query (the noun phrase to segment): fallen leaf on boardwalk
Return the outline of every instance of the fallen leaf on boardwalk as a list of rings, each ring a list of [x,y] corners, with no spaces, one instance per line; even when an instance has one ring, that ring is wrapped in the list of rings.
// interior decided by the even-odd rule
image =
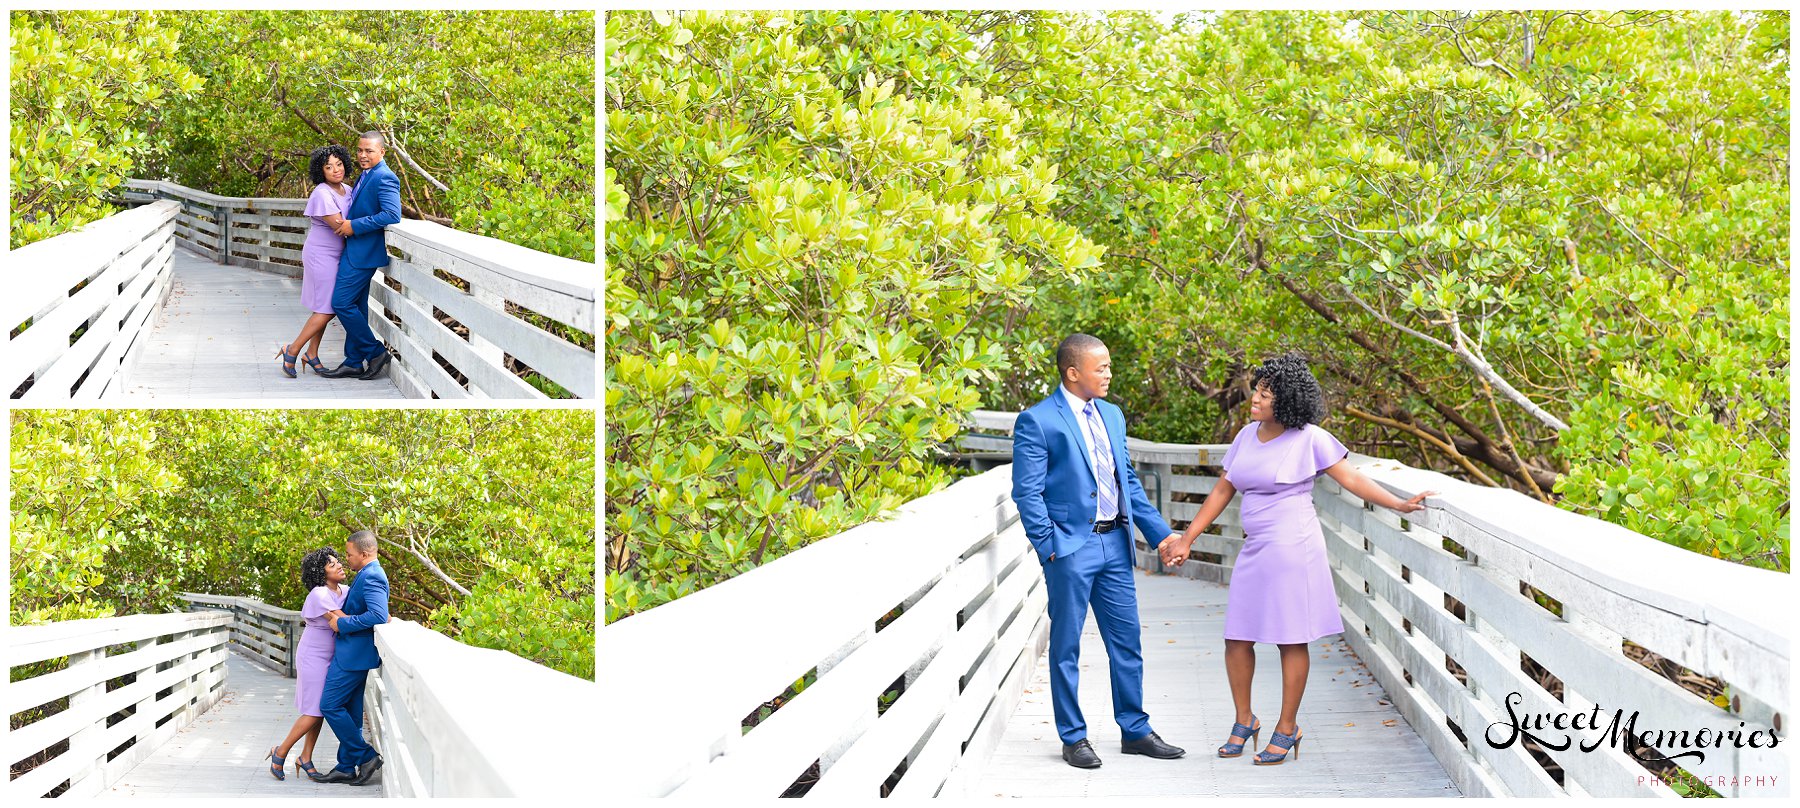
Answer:
[[[1382,725],[1385,727],[1392,727],[1396,726],[1396,720],[1393,719],[1383,720]]]
[[[1353,727],[1356,725],[1352,722],[1348,723],[1347,723],[1343,726],[1348,727]]]
[[[1336,673],[1341,675],[1341,674],[1345,673],[1345,669],[1341,669],[1336,672]]]
[[[1175,644],[1176,640],[1172,639],[1171,640],[1167,640],[1168,644]]]

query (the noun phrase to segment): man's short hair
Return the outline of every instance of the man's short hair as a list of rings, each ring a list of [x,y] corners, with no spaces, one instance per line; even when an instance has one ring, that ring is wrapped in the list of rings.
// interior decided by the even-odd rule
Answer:
[[[366,554],[375,552],[378,545],[376,534],[372,531],[362,530],[354,533],[348,537],[347,542],[353,545],[361,552]]]
[[[379,131],[372,130],[364,132],[360,135],[360,139],[366,139],[375,141],[381,148],[385,149],[385,136]]]
[[[1093,350],[1105,347],[1103,342],[1096,337],[1082,333],[1073,333],[1060,342],[1056,352],[1056,358],[1059,380],[1066,379],[1067,370],[1074,366],[1079,357]]]

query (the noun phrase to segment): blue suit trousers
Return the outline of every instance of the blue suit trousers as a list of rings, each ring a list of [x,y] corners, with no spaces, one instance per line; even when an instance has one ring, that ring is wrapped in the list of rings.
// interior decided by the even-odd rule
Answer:
[[[1066,746],[1087,737],[1087,728],[1078,700],[1080,638],[1091,605],[1108,655],[1114,715],[1126,742],[1148,736],[1152,732],[1143,705],[1143,665],[1138,608],[1133,575],[1131,528],[1126,525],[1097,536],[1067,557],[1059,556],[1044,565],[1051,625],[1048,654],[1054,716],[1059,736]]]
[[[335,769],[354,774],[355,767],[374,760],[376,753],[363,737],[364,695],[368,670],[343,670],[335,657],[328,667],[321,696],[320,711],[339,742]]]
[[[364,365],[386,349],[375,336],[369,323],[368,302],[370,288],[376,269],[357,269],[341,261],[331,302],[332,307],[346,333],[345,348],[345,364]]]

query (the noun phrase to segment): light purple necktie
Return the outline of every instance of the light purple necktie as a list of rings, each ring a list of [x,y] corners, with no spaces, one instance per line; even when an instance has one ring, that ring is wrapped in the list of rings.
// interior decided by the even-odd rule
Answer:
[[[1084,408],[1095,465],[1096,476],[1102,483],[1098,488],[1099,513],[1102,521],[1109,520],[1118,516],[1118,499],[1116,469],[1105,431],[1093,402],[1089,401]]]

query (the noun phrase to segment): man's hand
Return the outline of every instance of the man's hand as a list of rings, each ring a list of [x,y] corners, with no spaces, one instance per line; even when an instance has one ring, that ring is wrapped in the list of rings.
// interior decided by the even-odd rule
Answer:
[[[329,622],[331,630],[335,633],[337,630],[337,626],[339,618],[339,614],[335,613],[328,613],[327,618]]]
[[[1172,533],[1157,546],[1159,557],[1165,566],[1180,567],[1188,558],[1192,543],[1184,539],[1181,533]]]
[[[338,234],[347,238],[354,235],[354,231],[348,219],[340,222],[334,229]]]

